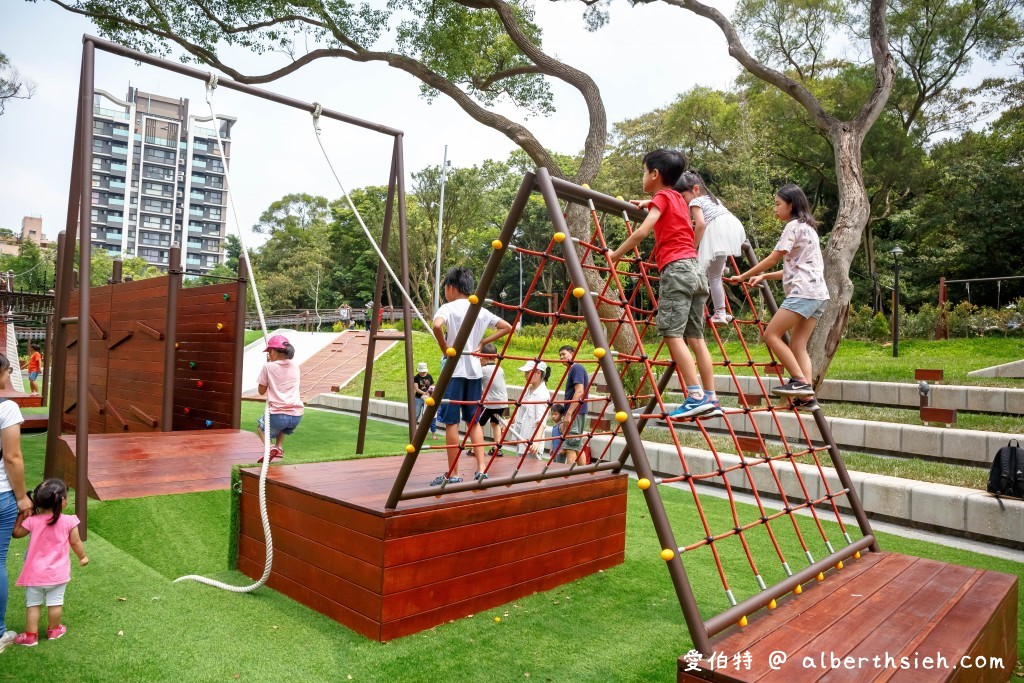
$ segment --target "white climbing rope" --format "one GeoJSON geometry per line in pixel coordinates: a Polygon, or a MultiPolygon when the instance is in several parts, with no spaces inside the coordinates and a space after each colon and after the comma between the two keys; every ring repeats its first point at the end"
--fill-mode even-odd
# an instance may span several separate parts
{"type": "Polygon", "coordinates": [[[319,119],[323,109],[319,103],[314,103],[314,109],[312,113],[312,119],[317,141],[329,168],[365,235],[383,264],[391,276],[393,281],[412,310],[428,332],[431,328],[403,286],[401,281],[395,273],[390,264],[364,222],[362,217],[341,181],[324,147],[321,135],[321,129],[319,125],[319,119]]]}
{"type": "MultiPolygon", "coordinates": [[[[269,400],[264,411],[264,452],[259,481],[258,494],[260,514],[265,540],[266,553],[264,570],[260,579],[248,586],[237,586],[198,575],[187,575],[175,579],[175,583],[190,580],[237,593],[245,593],[253,591],[265,584],[270,575],[273,561],[273,547],[266,503],[266,479],[270,462],[270,439],[269,400]]],[[[252,288],[261,328],[265,343],[268,338],[268,332],[257,285],[245,242],[241,229],[231,187],[229,171],[219,130],[218,120],[213,104],[213,93],[217,86],[217,76],[211,73],[206,88],[206,100],[208,105],[217,142],[217,151],[225,174],[225,188],[241,247],[240,259],[245,259],[249,283],[252,288]]]]}

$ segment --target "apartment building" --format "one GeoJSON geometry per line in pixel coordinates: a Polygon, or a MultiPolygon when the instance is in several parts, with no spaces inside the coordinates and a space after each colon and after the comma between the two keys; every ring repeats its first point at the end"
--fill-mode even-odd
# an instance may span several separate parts
{"type": "Polygon", "coordinates": [[[208,116],[190,115],[188,99],[175,99],[144,92],[130,86],[125,101],[99,89],[94,92],[92,187],[92,248],[106,250],[114,256],[138,256],[164,270],[168,267],[170,245],[181,244],[183,267],[188,274],[201,275],[223,261],[227,197],[223,162],[217,150],[217,131],[224,145],[224,160],[230,159],[231,131],[236,118],[219,114],[216,123],[208,116]]]}

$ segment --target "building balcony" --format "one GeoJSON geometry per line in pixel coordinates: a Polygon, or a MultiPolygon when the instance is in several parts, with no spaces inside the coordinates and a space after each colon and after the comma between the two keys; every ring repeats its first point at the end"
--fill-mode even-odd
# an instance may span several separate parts
{"type": "Polygon", "coordinates": [[[177,147],[177,141],[167,138],[152,136],[147,136],[144,138],[146,143],[166,147],[173,148],[177,147]]]}
{"type": "Polygon", "coordinates": [[[129,114],[121,110],[114,110],[94,105],[93,110],[94,116],[99,116],[104,118],[108,118],[124,120],[129,120],[129,114]]]}

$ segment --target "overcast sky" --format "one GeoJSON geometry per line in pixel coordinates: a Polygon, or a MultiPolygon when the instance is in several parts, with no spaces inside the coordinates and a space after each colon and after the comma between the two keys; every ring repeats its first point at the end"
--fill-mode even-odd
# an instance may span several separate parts
{"type": "MultiPolygon", "coordinates": [[[[98,33],[89,21],[49,3],[4,0],[0,16],[0,48],[23,75],[37,84],[32,100],[10,102],[0,122],[0,227],[19,229],[22,215],[42,215],[46,234],[52,238],[64,227],[82,35],[98,33]]],[[[727,53],[724,38],[711,22],[659,2],[632,8],[626,3],[615,3],[610,26],[594,34],[584,30],[579,3],[537,1],[537,21],[543,29],[545,50],[592,75],[601,89],[610,124],[670,103],[678,93],[698,84],[727,89],[740,70],[727,53]],[[661,52],[658,45],[668,45],[682,59],[661,52]]],[[[490,158],[503,159],[516,147],[506,137],[477,123],[444,96],[430,103],[419,95],[419,81],[387,66],[322,59],[290,76],[262,87],[405,131],[405,173],[441,163],[445,144],[454,166],[469,166],[490,158]]],[[[220,88],[216,93],[215,110],[239,118],[233,130],[231,181],[244,237],[255,244],[250,228],[270,202],[290,192],[308,192],[334,198],[341,195],[318,148],[309,114],[220,88]]],[[[348,189],[387,182],[392,138],[325,120],[322,134],[338,174],[348,189]]],[[[97,51],[96,87],[123,98],[130,84],[142,90],[172,97],[189,97],[193,115],[207,112],[202,83],[97,51]]],[[[585,106],[574,90],[554,83],[556,114],[524,121],[546,148],[573,154],[581,148],[587,124],[585,106]]],[[[263,73],[282,66],[283,56],[225,52],[226,60],[244,72],[263,73]]],[[[514,107],[505,106],[498,111],[516,120],[524,120],[514,107]]],[[[711,2],[726,14],[732,13],[733,0],[711,2]]]]}

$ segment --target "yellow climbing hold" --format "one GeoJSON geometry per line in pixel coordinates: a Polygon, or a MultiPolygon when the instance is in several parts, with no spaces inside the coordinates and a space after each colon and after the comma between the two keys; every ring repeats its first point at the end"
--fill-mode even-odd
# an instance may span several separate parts
{"type": "Polygon", "coordinates": [[[637,486],[642,490],[646,490],[650,487],[651,483],[649,479],[645,478],[638,479],[637,486]]]}
{"type": "Polygon", "coordinates": [[[825,580],[823,579],[825,578],[823,573],[821,572],[819,572],[816,577],[816,580],[821,581],[825,580]]]}
{"type": "Polygon", "coordinates": [[[802,586],[798,584],[795,588],[793,592],[798,595],[802,593],[802,586]]]}
{"type": "Polygon", "coordinates": [[[447,357],[455,357],[457,354],[456,350],[452,347],[448,347],[445,352],[447,357]]]}
{"type": "Polygon", "coordinates": [[[496,239],[494,240],[493,240],[491,244],[492,248],[496,250],[500,250],[503,246],[502,242],[500,240],[496,239]]]}
{"type": "Polygon", "coordinates": [[[623,196],[619,195],[617,197],[616,195],[616,200],[620,201],[624,201],[624,200],[623,196]]]}
{"type": "Polygon", "coordinates": [[[412,453],[416,450],[414,445],[412,444],[407,444],[405,447],[405,451],[408,453],[412,453]]]}
{"type": "Polygon", "coordinates": [[[671,549],[666,548],[662,550],[660,554],[661,558],[665,561],[671,561],[675,556],[675,552],[671,549]]]}
{"type": "Polygon", "coordinates": [[[748,622],[747,618],[744,616],[738,621],[738,626],[743,627],[747,626],[748,622]]]}
{"type": "Polygon", "coordinates": [[[854,555],[854,559],[860,559],[861,555],[861,554],[858,550],[854,555]]]}
{"type": "Polygon", "coordinates": [[[580,186],[584,189],[590,189],[590,185],[585,183],[580,186]]]}
{"type": "Polygon", "coordinates": [[[606,349],[598,347],[594,349],[593,354],[595,358],[599,359],[603,358],[606,354],[606,349]]]}
{"type": "Polygon", "coordinates": [[[479,298],[474,294],[473,294],[468,297],[468,300],[471,304],[475,305],[479,303],[479,298]]]}
{"type": "Polygon", "coordinates": [[[768,609],[772,610],[776,608],[777,604],[775,599],[772,599],[768,604],[768,609]]]}
{"type": "Polygon", "coordinates": [[[625,411],[619,411],[615,413],[615,418],[617,422],[621,423],[625,422],[628,418],[628,413],[625,411]]]}
{"type": "Polygon", "coordinates": [[[586,294],[586,290],[581,287],[577,287],[572,290],[573,296],[577,298],[582,298],[586,294]]]}
{"type": "Polygon", "coordinates": [[[556,243],[560,243],[564,241],[566,237],[565,233],[561,232],[557,232],[553,234],[553,238],[556,243]]]}
{"type": "Polygon", "coordinates": [[[840,561],[835,565],[835,568],[838,570],[842,570],[844,567],[843,563],[844,562],[840,561]]]}

